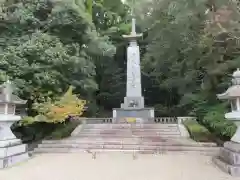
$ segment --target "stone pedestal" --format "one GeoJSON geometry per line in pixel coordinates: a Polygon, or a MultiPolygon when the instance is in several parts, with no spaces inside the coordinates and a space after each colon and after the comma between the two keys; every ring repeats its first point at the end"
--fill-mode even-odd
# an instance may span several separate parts
{"type": "Polygon", "coordinates": [[[224,147],[220,149],[220,153],[218,157],[214,157],[213,161],[214,161],[215,164],[224,171],[228,173],[233,176],[240,176],[240,144],[231,141],[229,142],[224,143],[224,147]]]}
{"type": "Polygon", "coordinates": [[[113,113],[114,123],[122,123],[126,121],[126,118],[136,118],[136,123],[149,123],[154,120],[154,108],[140,108],[136,109],[130,108],[132,109],[124,108],[115,108],[114,110],[113,108],[113,113]]]}
{"type": "Polygon", "coordinates": [[[27,145],[23,144],[22,144],[21,140],[16,138],[14,134],[12,132],[10,128],[12,124],[16,121],[20,120],[21,118],[20,116],[12,115],[0,115],[0,168],[4,168],[9,167],[15,164],[23,161],[29,158],[29,156],[27,152],[27,145]]]}
{"type": "Polygon", "coordinates": [[[28,153],[27,152],[27,145],[21,143],[21,140],[15,139],[11,140],[8,140],[0,141],[0,168],[6,168],[11,166],[28,159],[29,157],[28,153]]]}

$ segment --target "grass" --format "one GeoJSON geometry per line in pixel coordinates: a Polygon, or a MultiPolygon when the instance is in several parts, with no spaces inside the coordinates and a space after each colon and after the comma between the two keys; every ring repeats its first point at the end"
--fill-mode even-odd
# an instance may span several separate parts
{"type": "Polygon", "coordinates": [[[197,122],[198,121],[191,120],[187,120],[183,123],[187,129],[189,133],[191,138],[196,141],[199,142],[215,142],[216,140],[216,139],[212,133],[210,133],[208,129],[202,125],[197,122]]]}

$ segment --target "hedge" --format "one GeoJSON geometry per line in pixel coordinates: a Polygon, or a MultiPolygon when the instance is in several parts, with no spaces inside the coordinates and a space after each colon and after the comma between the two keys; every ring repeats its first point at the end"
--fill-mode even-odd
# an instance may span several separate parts
{"type": "Polygon", "coordinates": [[[224,140],[230,140],[232,136],[233,136],[236,131],[236,125],[231,121],[225,119],[224,117],[224,113],[220,111],[214,110],[212,111],[211,111],[206,114],[201,122],[205,127],[206,127],[213,133],[220,138],[224,140]]]}
{"type": "Polygon", "coordinates": [[[211,142],[215,141],[213,136],[209,131],[209,130],[202,125],[197,122],[198,121],[191,120],[187,120],[183,123],[187,129],[189,133],[191,138],[196,141],[199,142],[211,142]]]}

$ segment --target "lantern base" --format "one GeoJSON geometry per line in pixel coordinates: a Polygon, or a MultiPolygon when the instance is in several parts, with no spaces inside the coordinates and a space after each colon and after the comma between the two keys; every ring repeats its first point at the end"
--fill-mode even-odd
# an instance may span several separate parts
{"type": "Polygon", "coordinates": [[[219,168],[233,176],[235,176],[240,177],[240,143],[238,143],[230,141],[231,142],[228,142],[224,143],[224,147],[220,149],[220,153],[218,157],[214,157],[213,161],[219,168]]]}
{"type": "Polygon", "coordinates": [[[17,139],[14,139],[10,140],[4,140],[0,141],[0,169],[6,168],[14,165],[23,161],[27,160],[29,157],[27,150],[27,145],[21,143],[21,140],[17,139]]]}

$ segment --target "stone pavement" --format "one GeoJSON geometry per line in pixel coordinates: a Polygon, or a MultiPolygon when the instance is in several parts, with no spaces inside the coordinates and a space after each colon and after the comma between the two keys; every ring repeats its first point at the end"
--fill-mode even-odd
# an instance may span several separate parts
{"type": "Polygon", "coordinates": [[[194,154],[182,154],[178,153],[158,155],[138,155],[136,160],[133,160],[132,154],[126,154],[119,152],[112,153],[101,153],[96,155],[96,159],[92,159],[92,155],[87,153],[71,154],[48,154],[38,155],[27,161],[11,168],[0,170],[0,180],[158,180],[160,179],[169,180],[235,180],[239,179],[230,176],[224,173],[213,164],[210,156],[202,156],[194,154]]]}

